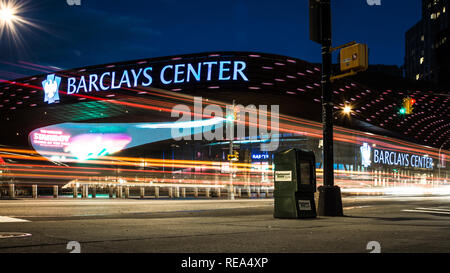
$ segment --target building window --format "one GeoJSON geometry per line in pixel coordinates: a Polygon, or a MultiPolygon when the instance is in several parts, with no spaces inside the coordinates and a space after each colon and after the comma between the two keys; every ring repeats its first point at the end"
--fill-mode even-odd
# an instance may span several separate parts
{"type": "Polygon", "coordinates": [[[421,41],[424,41],[424,35],[421,36],[421,41]]]}
{"type": "Polygon", "coordinates": [[[424,60],[424,57],[421,57],[420,60],[420,64],[423,64],[424,60]]]}
{"type": "Polygon", "coordinates": [[[420,74],[417,74],[416,76],[416,80],[419,80],[420,78],[420,74]]]}

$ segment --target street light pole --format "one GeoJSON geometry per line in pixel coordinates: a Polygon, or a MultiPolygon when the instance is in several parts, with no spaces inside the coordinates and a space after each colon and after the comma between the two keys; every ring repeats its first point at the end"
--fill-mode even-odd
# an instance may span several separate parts
{"type": "Polygon", "coordinates": [[[332,98],[331,82],[332,64],[332,46],[331,23],[331,7],[330,0],[320,0],[320,27],[322,51],[322,114],[323,136],[323,175],[324,185],[319,188],[319,199],[318,214],[321,216],[343,216],[342,202],[340,188],[334,185],[334,179],[333,126],[333,108],[334,106],[332,98]]]}
{"type": "Polygon", "coordinates": [[[331,17],[330,0],[321,0],[321,11],[322,25],[321,24],[322,39],[322,115],[324,147],[323,153],[324,167],[324,185],[332,187],[334,186],[333,157],[333,105],[331,87],[331,69],[332,61],[331,48],[332,44],[331,39],[331,17]]]}

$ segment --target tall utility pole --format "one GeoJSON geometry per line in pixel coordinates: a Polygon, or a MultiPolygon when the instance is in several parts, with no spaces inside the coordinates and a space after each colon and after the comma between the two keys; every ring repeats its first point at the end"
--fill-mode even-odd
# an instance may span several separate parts
{"type": "Polygon", "coordinates": [[[330,0],[309,0],[310,18],[310,38],[322,45],[322,112],[323,134],[323,175],[324,185],[319,188],[319,199],[318,214],[321,216],[343,216],[342,202],[340,188],[334,185],[333,131],[333,105],[331,85],[332,61],[331,8],[330,0]]]}
{"type": "Polygon", "coordinates": [[[331,30],[331,15],[330,0],[322,0],[320,4],[321,8],[321,22],[322,44],[322,107],[323,144],[323,166],[324,170],[323,177],[325,186],[333,187],[334,185],[333,150],[333,106],[331,86],[331,76],[332,56],[331,49],[332,45],[331,30]]]}

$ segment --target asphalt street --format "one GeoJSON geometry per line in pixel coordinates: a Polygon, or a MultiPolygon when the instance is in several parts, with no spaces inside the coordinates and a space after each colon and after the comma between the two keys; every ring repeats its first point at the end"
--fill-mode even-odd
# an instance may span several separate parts
{"type": "Polygon", "coordinates": [[[273,214],[273,199],[209,200],[93,199],[82,200],[64,199],[36,199],[0,200],[0,253],[67,253],[74,250],[78,250],[83,253],[98,252],[114,253],[121,252],[208,253],[222,252],[229,253],[281,253],[285,252],[306,253],[367,253],[375,250],[384,253],[402,252],[407,253],[450,253],[450,197],[343,197],[345,217],[319,217],[315,219],[274,219],[273,214]],[[15,232],[22,233],[23,237],[11,237],[15,232]]]}

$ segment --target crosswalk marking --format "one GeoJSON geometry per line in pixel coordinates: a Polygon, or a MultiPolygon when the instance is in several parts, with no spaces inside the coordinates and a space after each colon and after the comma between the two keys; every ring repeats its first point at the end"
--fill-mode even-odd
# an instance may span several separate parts
{"type": "Polygon", "coordinates": [[[439,211],[450,212],[450,208],[415,208],[418,210],[432,210],[439,211]]]}
{"type": "Polygon", "coordinates": [[[424,213],[441,214],[450,215],[450,208],[447,208],[438,207],[434,208],[424,208],[406,209],[401,211],[408,212],[417,212],[424,213]]]}
{"type": "Polygon", "coordinates": [[[16,218],[4,216],[0,216],[0,223],[17,222],[30,222],[30,221],[23,219],[16,218]]]}
{"type": "Polygon", "coordinates": [[[342,208],[345,209],[349,210],[354,209],[364,208],[373,207],[371,206],[352,206],[350,207],[346,207],[342,208]]]}

